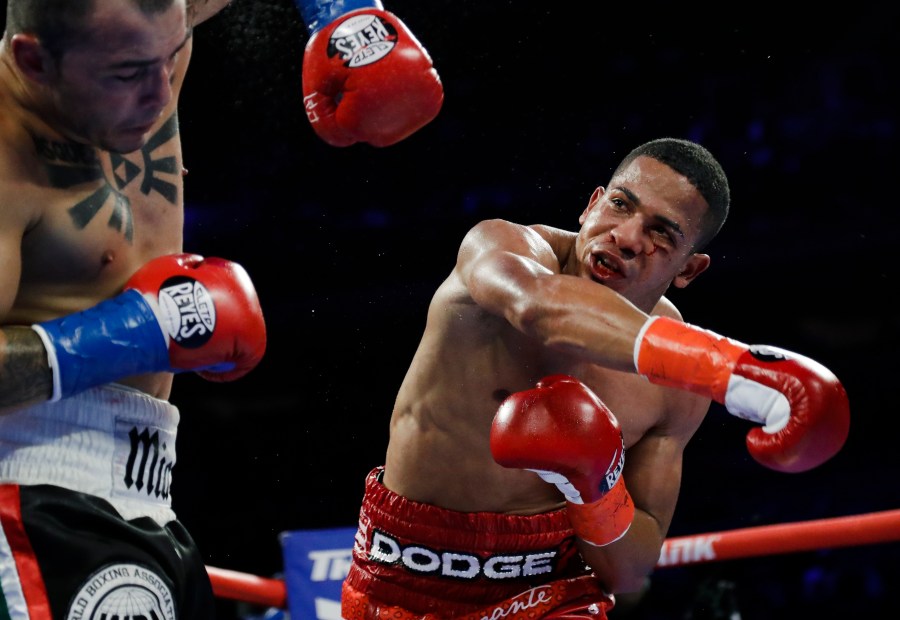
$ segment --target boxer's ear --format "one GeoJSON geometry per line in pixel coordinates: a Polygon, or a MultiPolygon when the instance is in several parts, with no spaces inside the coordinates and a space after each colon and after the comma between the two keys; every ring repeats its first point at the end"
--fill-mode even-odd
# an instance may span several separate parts
{"type": "Polygon", "coordinates": [[[587,205],[579,218],[579,224],[583,225],[587,218],[588,214],[594,206],[598,203],[600,199],[605,193],[605,187],[599,185],[593,192],[587,205]]]}
{"type": "Polygon", "coordinates": [[[35,34],[20,33],[13,35],[11,43],[12,53],[16,65],[20,72],[30,80],[42,85],[48,84],[54,64],[51,55],[35,34]]]}
{"type": "Polygon", "coordinates": [[[708,254],[695,253],[690,256],[686,263],[673,280],[673,285],[677,288],[684,288],[709,267],[711,260],[708,254]]]}

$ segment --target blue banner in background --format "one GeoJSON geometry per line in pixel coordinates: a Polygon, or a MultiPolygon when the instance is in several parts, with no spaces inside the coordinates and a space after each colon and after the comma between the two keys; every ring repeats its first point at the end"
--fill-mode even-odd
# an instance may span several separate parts
{"type": "Polygon", "coordinates": [[[357,527],[305,530],[292,530],[281,533],[280,538],[284,559],[284,577],[287,590],[288,608],[292,619],[341,620],[340,607],[341,585],[349,569],[353,542],[357,527]]]}

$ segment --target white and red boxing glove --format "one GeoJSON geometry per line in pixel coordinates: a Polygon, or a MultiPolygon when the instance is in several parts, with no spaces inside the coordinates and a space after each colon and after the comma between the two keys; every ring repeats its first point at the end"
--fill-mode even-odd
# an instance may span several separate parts
{"type": "Polygon", "coordinates": [[[266,349],[266,328],[256,291],[246,271],[238,264],[219,258],[206,258],[193,254],[174,254],[159,257],[142,266],[129,280],[121,294],[84,311],[32,326],[44,343],[53,377],[54,390],[51,400],[59,400],[89,388],[136,374],[163,371],[194,371],[211,381],[230,381],[243,376],[259,363],[266,349]]]}
{"type": "Polygon", "coordinates": [[[764,425],[750,431],[746,437],[747,448],[754,459],[766,467],[783,472],[801,472],[814,468],[834,456],[844,446],[849,430],[849,402],[843,386],[832,372],[814,360],[779,348],[763,345],[747,345],[694,326],[664,317],[651,317],[642,329],[635,343],[634,355],[637,372],[656,384],[682,389],[703,395],[725,406],[730,414],[764,425]]]}
{"type": "Polygon", "coordinates": [[[167,335],[169,368],[176,371],[194,371],[209,380],[223,382],[240,378],[254,368],[262,358],[266,347],[266,328],[256,291],[245,269],[237,263],[216,257],[205,258],[195,254],[179,254],[159,257],[142,266],[126,283],[125,288],[140,291],[152,306],[167,335]]]}
{"type": "Polygon", "coordinates": [[[311,36],[304,52],[302,76],[305,109],[312,128],[321,139],[334,146],[341,147],[363,142],[378,147],[388,146],[403,140],[435,118],[443,104],[443,86],[427,51],[399,18],[383,9],[380,0],[297,0],[298,5],[311,36]]]}
{"type": "Polygon", "coordinates": [[[541,379],[535,388],[510,395],[500,406],[493,420],[490,437],[490,447],[494,460],[504,467],[526,469],[538,473],[545,481],[555,484],[566,497],[568,515],[577,536],[598,547],[610,544],[625,535],[633,520],[635,508],[621,475],[624,464],[624,448],[622,432],[617,419],[597,396],[580,381],[567,375],[553,375],[541,379]]]}

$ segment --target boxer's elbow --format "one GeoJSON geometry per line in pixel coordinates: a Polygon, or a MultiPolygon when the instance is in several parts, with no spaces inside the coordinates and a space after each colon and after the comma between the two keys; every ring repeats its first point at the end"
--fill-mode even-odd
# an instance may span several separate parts
{"type": "Polygon", "coordinates": [[[612,586],[611,585],[609,591],[615,594],[629,594],[638,593],[645,589],[652,570],[647,570],[627,571],[617,575],[612,586]]]}
{"type": "Polygon", "coordinates": [[[607,592],[618,594],[635,593],[645,588],[649,577],[655,569],[659,558],[662,542],[657,532],[652,532],[642,526],[639,513],[627,534],[615,542],[602,547],[597,547],[580,540],[579,548],[585,560],[602,583],[607,592]]]}
{"type": "Polygon", "coordinates": [[[587,560],[593,570],[594,574],[601,583],[604,591],[613,594],[627,594],[638,593],[645,589],[654,566],[648,567],[646,563],[633,561],[621,558],[607,558],[599,562],[595,557],[594,562],[587,560]]]}

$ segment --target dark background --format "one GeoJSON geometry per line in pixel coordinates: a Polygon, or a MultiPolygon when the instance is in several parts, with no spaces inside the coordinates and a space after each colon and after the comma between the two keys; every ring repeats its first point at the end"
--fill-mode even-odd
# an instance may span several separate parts
{"type": "MultiPolygon", "coordinates": [[[[194,57],[180,103],[186,167],[187,250],[241,261],[256,282],[268,323],[268,353],[255,372],[233,384],[212,384],[188,375],[178,377],[172,399],[182,410],[174,485],[175,509],[200,544],[209,565],[269,576],[282,570],[280,531],[355,525],[365,474],[383,459],[393,399],[422,331],[429,296],[452,267],[460,237],[474,222],[493,217],[572,228],[592,192],[631,148],[654,137],[673,136],[699,140],[719,158],[731,180],[732,215],[710,250],[714,264],[692,287],[670,291],[688,321],[745,342],[776,345],[814,357],[841,377],[851,400],[852,426],[847,446],[837,457],[812,472],[789,475],[765,470],[748,456],[742,439],[749,426],[714,405],[686,454],[683,490],[669,536],[865,513],[900,507],[894,360],[900,324],[894,303],[900,245],[895,184],[898,174],[898,8],[858,2],[792,14],[787,3],[692,6],[687,3],[437,1],[391,0],[386,7],[402,18],[428,49],[445,85],[445,104],[437,120],[396,146],[332,148],[315,137],[303,113],[300,68],[307,34],[290,0],[237,0],[196,31],[194,57]]],[[[717,597],[729,591],[742,618],[897,618],[900,544],[889,543],[658,570],[644,599],[613,612],[619,618],[726,618],[731,604],[717,597]]],[[[240,607],[222,600],[222,619],[237,617],[240,607]]]]}

